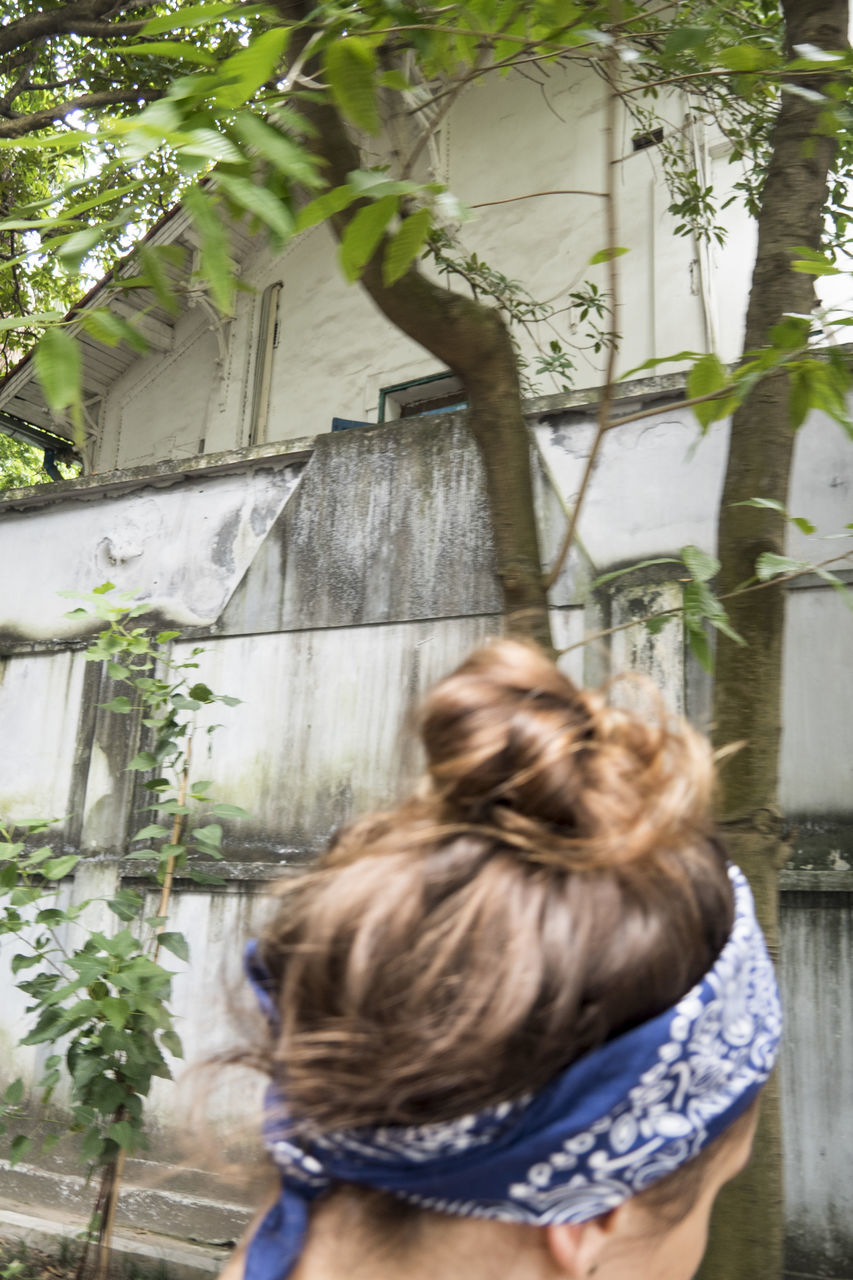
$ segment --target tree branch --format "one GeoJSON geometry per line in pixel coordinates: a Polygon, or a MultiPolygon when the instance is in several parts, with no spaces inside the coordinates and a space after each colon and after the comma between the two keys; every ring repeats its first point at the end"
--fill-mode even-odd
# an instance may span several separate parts
{"type": "Polygon", "coordinates": [[[18,138],[36,131],[64,118],[74,111],[103,106],[142,101],[148,102],[153,101],[163,96],[164,90],[135,89],[131,90],[105,90],[83,95],[27,115],[20,116],[6,122],[0,123],[0,138],[18,138]]]}
{"type": "Polygon", "coordinates": [[[8,116],[12,114],[12,104],[20,94],[27,89],[30,75],[38,59],[39,48],[30,49],[28,59],[21,64],[21,70],[10,88],[0,99],[0,115],[8,116]]]}
{"type": "MultiPolygon", "coordinates": [[[[469,407],[468,424],[481,452],[491,517],[497,574],[502,588],[507,628],[531,636],[552,652],[547,599],[542,580],[539,538],[534,511],[530,448],[522,411],[518,369],[512,340],[498,312],[426,278],[413,263],[402,277],[390,285],[384,281],[382,267],[388,236],[382,238],[361,276],[362,287],[385,317],[460,377],[467,392],[469,407]]],[[[361,167],[361,156],[335,106],[312,95],[299,102],[299,110],[315,131],[317,151],[325,162],[325,175],[331,187],[343,185],[351,172],[361,167]]],[[[310,20],[310,0],[275,0],[277,9],[287,22],[310,20]]],[[[360,200],[330,220],[334,232],[340,239],[365,202],[360,200]]],[[[300,58],[300,49],[310,38],[310,27],[302,25],[292,56],[300,58]]]]}
{"type": "Polygon", "coordinates": [[[0,28],[0,57],[8,52],[18,50],[47,37],[65,34],[100,37],[135,33],[144,25],[144,21],[129,23],[121,27],[106,20],[108,15],[115,14],[127,8],[149,8],[155,0],[86,0],[81,3],[68,4],[58,8],[32,12],[0,28]]]}

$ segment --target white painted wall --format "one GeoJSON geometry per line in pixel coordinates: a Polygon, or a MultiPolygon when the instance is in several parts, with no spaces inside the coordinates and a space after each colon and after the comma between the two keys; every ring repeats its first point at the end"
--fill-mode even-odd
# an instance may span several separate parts
{"type": "MultiPolygon", "coordinates": [[[[98,471],[259,443],[250,439],[255,363],[262,345],[259,324],[262,290],[280,280],[279,324],[271,371],[271,411],[265,439],[285,440],[329,431],[333,416],[376,422],[381,387],[442,371],[437,362],[383,318],[357,284],[348,286],[338,270],[335,240],[325,226],[304,233],[276,255],[259,240],[242,264],[241,275],[250,292],[238,292],[233,321],[218,322],[198,303],[178,320],[172,351],[142,357],[110,388],[101,413],[102,439],[95,464],[98,471]]],[[[631,250],[619,259],[622,345],[619,368],[626,371],[651,357],[705,348],[714,337],[724,359],[733,359],[739,348],[755,236],[748,219],[734,208],[723,215],[734,230],[724,249],[703,250],[692,238],[675,237],[657,148],[632,153],[633,123],[624,112],[618,128],[616,178],[620,244],[631,250]]],[[[583,71],[553,67],[538,85],[516,74],[469,87],[441,126],[438,175],[464,204],[472,206],[540,192],[604,190],[603,97],[598,79],[583,71]]],[[[588,279],[606,289],[607,267],[588,261],[606,242],[602,199],[595,196],[557,194],[475,208],[459,232],[462,245],[554,307],[556,315],[537,331],[539,341],[587,342],[568,305],[568,294],[588,279]]],[[[711,180],[726,196],[736,175],[720,146],[698,129],[697,144],[711,180]]],[[[600,382],[602,359],[587,349],[574,352],[578,387],[600,382]]],[[[686,103],[676,94],[667,106],[673,131],[685,129],[686,103]]],[[[522,354],[533,363],[537,347],[526,333],[518,332],[522,354]]],[[[560,389],[549,376],[538,385],[541,394],[560,389]]]]}
{"type": "Polygon", "coordinates": [[[79,603],[60,594],[69,591],[88,592],[104,581],[151,603],[165,618],[184,626],[206,625],[217,618],[298,481],[298,466],[275,469],[258,468],[239,475],[200,476],[188,485],[149,488],[130,494],[100,496],[97,502],[75,500],[34,512],[4,513],[6,545],[16,551],[3,559],[0,601],[0,631],[39,640],[73,639],[91,631],[88,619],[65,616],[79,603]]]}
{"type": "Polygon", "coordinates": [[[66,651],[57,654],[41,653],[0,658],[0,817],[19,821],[37,819],[63,819],[68,814],[76,752],[85,663],[83,653],[66,651]]]}

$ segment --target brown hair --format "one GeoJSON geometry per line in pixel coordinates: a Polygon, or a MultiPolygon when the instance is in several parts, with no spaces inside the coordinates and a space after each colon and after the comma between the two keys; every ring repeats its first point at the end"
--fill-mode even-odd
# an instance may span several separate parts
{"type": "Polygon", "coordinates": [[[281,887],[278,911],[261,938],[261,953],[278,986],[281,1029],[271,1054],[271,1069],[285,1078],[292,1113],[322,1127],[436,1122],[535,1090],[587,1051],[673,1005],[709,969],[730,932],[734,906],[723,853],[708,817],[712,767],[708,744],[654,699],[649,718],[613,707],[603,693],[577,689],[537,648],[506,639],[476,652],[429,694],[420,720],[428,771],[412,795],[392,811],[365,817],[338,835],[314,871],[281,887]]]}

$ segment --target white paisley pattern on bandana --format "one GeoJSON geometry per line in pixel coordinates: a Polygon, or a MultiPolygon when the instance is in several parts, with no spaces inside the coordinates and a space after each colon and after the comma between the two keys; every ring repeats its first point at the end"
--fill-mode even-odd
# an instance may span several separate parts
{"type": "Polygon", "coordinates": [[[781,1035],[781,1013],[774,971],[754,912],[751,891],[739,868],[729,867],[735,898],[735,921],[729,938],[710,972],[670,1010],[581,1058],[540,1093],[448,1122],[418,1126],[352,1130],[298,1137],[271,1118],[265,1142],[288,1184],[313,1193],[337,1180],[382,1188],[423,1207],[456,1215],[540,1224],[584,1221],[607,1212],[691,1159],[742,1112],[772,1071],[781,1035]]]}

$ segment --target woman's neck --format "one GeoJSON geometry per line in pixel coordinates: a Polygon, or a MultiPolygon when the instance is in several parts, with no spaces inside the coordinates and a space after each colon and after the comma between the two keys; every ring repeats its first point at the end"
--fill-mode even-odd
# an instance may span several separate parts
{"type": "Polygon", "coordinates": [[[290,1280],[461,1280],[496,1280],[553,1280],[554,1274],[539,1231],[534,1228],[474,1219],[462,1219],[424,1213],[415,1231],[407,1232],[404,1242],[366,1229],[363,1215],[343,1198],[335,1197],[314,1209],[306,1248],[290,1280]]]}

